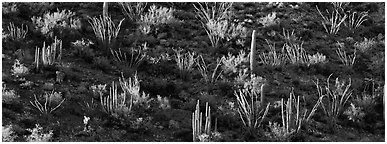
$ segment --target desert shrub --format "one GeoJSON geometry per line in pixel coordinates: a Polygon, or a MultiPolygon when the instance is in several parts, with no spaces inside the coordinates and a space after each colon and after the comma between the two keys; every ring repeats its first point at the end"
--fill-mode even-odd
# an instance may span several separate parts
{"type": "Polygon", "coordinates": [[[173,15],[174,9],[172,8],[158,7],[154,5],[152,5],[149,10],[146,14],[141,16],[141,23],[149,25],[156,25],[167,24],[172,23],[177,21],[173,15]]]}
{"type": "MultiPolygon", "coordinates": [[[[372,72],[373,76],[377,76],[375,77],[379,79],[384,79],[385,67],[385,52],[386,51],[382,50],[371,55],[370,59],[370,63],[367,66],[369,71],[370,70],[372,72]]],[[[385,47],[384,42],[384,38],[383,40],[378,47],[379,48],[384,49],[385,47]]],[[[375,50],[376,48],[372,49],[375,50]]]]}
{"type": "Polygon", "coordinates": [[[138,29],[141,33],[146,35],[150,33],[152,29],[151,30],[151,25],[144,24],[140,24],[142,25],[139,25],[138,29]]]}
{"type": "Polygon", "coordinates": [[[150,103],[153,99],[154,98],[150,98],[149,94],[147,94],[144,92],[140,93],[140,84],[136,73],[133,78],[130,78],[126,79],[123,77],[122,77],[119,79],[120,85],[123,91],[128,94],[130,95],[130,99],[132,103],[132,105],[142,107],[147,109],[150,105],[150,103]]]}
{"type": "Polygon", "coordinates": [[[384,104],[383,91],[382,92],[383,87],[381,83],[378,82],[373,79],[368,79],[367,77],[366,82],[364,87],[364,91],[352,98],[351,101],[352,105],[355,105],[347,109],[347,115],[349,119],[355,122],[359,122],[367,124],[369,124],[381,119],[382,114],[382,110],[378,109],[384,104]]]}
{"type": "Polygon", "coordinates": [[[14,13],[18,12],[19,9],[16,3],[12,2],[2,2],[2,14],[5,15],[12,13],[14,13]]]}
{"type": "Polygon", "coordinates": [[[106,88],[106,84],[103,85],[101,84],[97,85],[94,85],[90,86],[91,91],[92,91],[95,96],[100,96],[104,94],[106,92],[107,92],[106,88]]]}
{"type": "Polygon", "coordinates": [[[149,58],[146,60],[153,64],[160,64],[160,63],[172,60],[171,56],[167,53],[164,53],[160,54],[161,55],[154,57],[150,56],[146,57],[149,58]]]}
{"type": "Polygon", "coordinates": [[[227,27],[228,21],[225,20],[221,21],[210,20],[210,21],[206,23],[206,28],[205,26],[208,35],[210,39],[211,43],[213,47],[217,47],[218,46],[221,39],[225,37],[227,31],[227,27]]]}
{"type": "Polygon", "coordinates": [[[266,81],[267,80],[259,76],[254,75],[256,74],[251,74],[249,79],[246,79],[243,83],[243,89],[245,89],[254,93],[254,94],[258,94],[262,92],[262,88],[264,84],[265,86],[266,81]]]}
{"type": "Polygon", "coordinates": [[[246,81],[250,81],[251,77],[249,77],[250,75],[250,73],[248,73],[248,69],[242,69],[244,70],[240,70],[239,69],[238,74],[235,78],[234,81],[235,85],[239,88],[243,87],[243,86],[246,81]]]}
{"type": "Polygon", "coordinates": [[[326,57],[325,55],[318,53],[317,53],[313,55],[308,55],[309,62],[306,64],[309,65],[307,66],[316,64],[321,63],[325,63],[327,62],[326,57]]]}
{"type": "Polygon", "coordinates": [[[258,18],[258,22],[262,24],[265,27],[267,27],[279,24],[279,18],[276,17],[277,12],[276,14],[276,12],[273,12],[271,13],[266,16],[259,19],[258,18]]]}
{"type": "Polygon", "coordinates": [[[76,56],[81,57],[88,61],[88,62],[92,62],[92,60],[95,55],[95,54],[94,50],[90,48],[90,44],[91,45],[94,43],[89,40],[81,39],[83,40],[78,40],[74,42],[71,43],[73,48],[74,48],[73,54],[76,56]]]}
{"type": "Polygon", "coordinates": [[[170,109],[171,107],[169,99],[166,97],[163,98],[159,95],[157,95],[157,101],[159,104],[159,108],[166,110],[164,109],[170,109]]]}
{"type": "Polygon", "coordinates": [[[238,42],[235,43],[243,46],[245,39],[247,35],[247,29],[240,24],[235,24],[229,20],[224,20],[220,21],[210,20],[210,21],[206,23],[206,31],[210,39],[211,43],[214,47],[218,46],[222,39],[223,40],[230,41],[234,40],[238,42]]]}
{"type": "Polygon", "coordinates": [[[355,48],[361,52],[364,52],[362,53],[366,52],[375,46],[377,43],[374,39],[370,39],[364,38],[364,40],[360,42],[356,42],[354,45],[355,48]]]}
{"type": "Polygon", "coordinates": [[[153,128],[154,126],[152,122],[153,118],[149,116],[145,117],[141,117],[133,118],[130,119],[130,127],[134,129],[142,129],[149,130],[153,128]]]}
{"type": "Polygon", "coordinates": [[[28,73],[29,75],[29,70],[30,72],[29,68],[28,68],[21,63],[20,62],[18,59],[16,59],[13,66],[12,65],[11,74],[18,78],[19,77],[23,77],[27,75],[28,73]]]}
{"type": "Polygon", "coordinates": [[[4,84],[3,83],[2,92],[2,101],[3,103],[8,104],[13,102],[19,98],[21,96],[17,95],[17,93],[13,90],[12,89],[8,90],[6,89],[6,85],[4,84]]]}
{"type": "Polygon", "coordinates": [[[72,42],[72,46],[76,48],[88,47],[93,44],[95,44],[93,42],[87,39],[86,40],[82,38],[82,40],[77,40],[74,42],[72,42]]]}
{"type": "Polygon", "coordinates": [[[228,42],[232,41],[236,41],[236,44],[242,46],[244,46],[245,40],[247,36],[247,28],[245,27],[240,23],[234,24],[236,23],[230,22],[229,21],[227,32],[226,37],[225,37],[228,42]]]}
{"type": "MultiPolygon", "coordinates": [[[[2,31],[2,39],[3,43],[6,41],[10,35],[11,34],[6,33],[3,28],[2,31]]],[[[4,45],[5,44],[3,44],[3,45],[4,45]]]]}
{"type": "Polygon", "coordinates": [[[235,102],[231,101],[227,101],[227,100],[223,103],[221,104],[223,105],[218,106],[217,111],[223,115],[228,115],[232,117],[236,116],[238,114],[238,110],[236,106],[235,102]]]}
{"type": "Polygon", "coordinates": [[[35,128],[31,129],[26,129],[31,132],[31,136],[30,134],[26,139],[27,142],[47,142],[51,141],[53,134],[53,130],[48,131],[48,133],[44,133],[43,129],[38,123],[37,125],[36,123],[35,128]]]}
{"type": "Polygon", "coordinates": [[[220,132],[214,131],[216,132],[212,132],[208,135],[209,134],[204,134],[204,133],[198,136],[199,143],[200,142],[216,142],[221,140],[222,138],[222,134],[220,132]]]}
{"type": "Polygon", "coordinates": [[[146,92],[142,92],[140,95],[136,96],[134,94],[133,102],[134,106],[139,107],[145,109],[149,109],[151,105],[150,105],[151,103],[154,99],[149,96],[151,95],[144,93],[146,92]]]}
{"type": "Polygon", "coordinates": [[[242,66],[242,64],[248,62],[249,58],[249,57],[245,52],[244,50],[241,50],[237,56],[235,56],[230,53],[227,56],[223,56],[221,59],[223,65],[222,66],[223,71],[226,73],[236,73],[238,72],[238,68],[242,66]]]}
{"type": "Polygon", "coordinates": [[[376,100],[376,96],[377,98],[376,94],[368,94],[364,92],[360,95],[357,95],[352,101],[354,104],[355,105],[360,107],[363,108],[364,111],[370,113],[374,111],[374,108],[377,103],[376,100]]]}
{"type": "Polygon", "coordinates": [[[214,3],[194,4],[195,9],[197,18],[201,21],[203,27],[206,31],[211,43],[212,47],[218,47],[220,42],[224,39],[228,41],[234,40],[237,41],[236,43],[243,46],[245,39],[247,35],[247,29],[240,24],[236,24],[231,21],[232,11],[231,13],[232,4],[234,3],[228,2],[214,3]]]}
{"type": "Polygon", "coordinates": [[[38,17],[34,16],[31,19],[33,23],[36,30],[41,32],[44,35],[50,38],[52,38],[55,36],[61,36],[65,35],[66,30],[73,29],[79,29],[81,28],[81,24],[79,19],[76,19],[72,17],[76,14],[75,13],[69,10],[64,10],[60,11],[58,8],[57,12],[53,12],[53,13],[49,12],[45,13],[42,17],[38,17]]]}
{"type": "Polygon", "coordinates": [[[172,8],[158,7],[154,5],[152,5],[149,10],[148,12],[143,15],[142,14],[138,23],[140,24],[139,29],[143,34],[149,34],[152,30],[156,30],[157,32],[157,27],[163,24],[168,24],[176,22],[178,20],[173,16],[173,12],[176,11],[172,8]]]}
{"type": "Polygon", "coordinates": [[[362,121],[365,115],[364,110],[363,112],[363,108],[355,106],[353,103],[350,103],[350,106],[342,113],[345,115],[347,115],[348,119],[354,122],[357,122],[362,121]]]}
{"type": "Polygon", "coordinates": [[[385,60],[383,56],[384,56],[384,51],[383,53],[379,53],[377,57],[372,57],[372,60],[371,58],[372,63],[368,65],[368,69],[372,71],[373,74],[377,75],[379,79],[384,79],[384,75],[383,74],[385,70],[385,60]]]}
{"type": "Polygon", "coordinates": [[[7,126],[2,126],[2,142],[14,142],[17,137],[15,134],[15,132],[13,130],[12,125],[5,125],[7,126]]]}

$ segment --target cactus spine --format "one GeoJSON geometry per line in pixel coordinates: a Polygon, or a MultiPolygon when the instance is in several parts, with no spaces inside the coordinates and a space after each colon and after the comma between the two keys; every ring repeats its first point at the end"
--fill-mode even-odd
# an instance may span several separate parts
{"type": "Polygon", "coordinates": [[[250,67],[251,73],[253,73],[255,69],[254,70],[255,62],[255,51],[256,53],[255,47],[256,47],[255,32],[257,30],[253,30],[252,35],[251,47],[250,54],[250,67]]]}

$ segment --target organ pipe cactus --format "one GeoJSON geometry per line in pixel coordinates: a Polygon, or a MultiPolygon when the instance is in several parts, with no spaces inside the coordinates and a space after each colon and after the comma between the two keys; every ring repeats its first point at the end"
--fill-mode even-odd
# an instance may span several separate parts
{"type": "Polygon", "coordinates": [[[253,30],[252,35],[251,47],[250,54],[250,67],[251,73],[253,73],[255,69],[254,70],[255,63],[256,65],[255,58],[256,52],[255,47],[256,49],[255,31],[257,30],[253,30]]]}

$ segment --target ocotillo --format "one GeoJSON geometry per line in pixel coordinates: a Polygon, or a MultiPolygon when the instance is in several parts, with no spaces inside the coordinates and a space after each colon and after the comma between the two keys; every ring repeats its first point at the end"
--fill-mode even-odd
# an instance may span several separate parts
{"type": "Polygon", "coordinates": [[[250,67],[251,73],[253,73],[255,69],[254,70],[255,63],[256,65],[255,60],[255,53],[256,49],[255,51],[256,45],[255,34],[255,30],[253,30],[252,35],[251,47],[250,54],[250,67]]]}

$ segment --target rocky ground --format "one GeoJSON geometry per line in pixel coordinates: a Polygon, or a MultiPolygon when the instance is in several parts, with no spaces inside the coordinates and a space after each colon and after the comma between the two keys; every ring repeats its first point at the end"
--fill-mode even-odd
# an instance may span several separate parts
{"type": "Polygon", "coordinates": [[[246,28],[245,37],[227,40],[223,38],[218,46],[212,46],[206,32],[197,17],[192,3],[148,3],[146,9],[153,5],[175,9],[173,15],[177,21],[172,23],[159,25],[152,28],[148,34],[141,33],[138,28],[139,24],[131,20],[123,14],[121,5],[117,3],[109,3],[109,14],[117,25],[124,18],[114,49],[120,48],[129,52],[131,48],[143,50],[147,57],[135,68],[115,62],[110,52],[102,49],[89,22],[89,17],[102,15],[102,3],[3,3],[2,69],[3,95],[2,110],[3,142],[8,135],[15,141],[30,141],[34,132],[26,129],[34,129],[37,123],[43,128],[39,134],[44,138],[44,134],[52,132],[47,141],[73,141],[104,142],[113,141],[158,142],[163,141],[186,142],[192,141],[192,114],[195,110],[196,101],[200,100],[200,108],[204,111],[206,101],[211,108],[213,129],[216,126],[221,136],[210,141],[311,141],[315,142],[348,141],[364,142],[369,141],[385,142],[384,105],[384,42],[385,28],[384,17],[385,3],[348,3],[343,9],[358,12],[368,12],[366,19],[356,30],[350,29],[343,25],[337,34],[328,34],[321,23],[322,19],[316,7],[322,11],[333,9],[333,3],[255,3],[235,2],[232,6],[232,20],[246,28]],[[274,43],[279,52],[284,44],[284,30],[294,31],[298,43],[302,44],[308,54],[320,53],[326,56],[328,62],[309,66],[289,64],[278,66],[265,65],[257,56],[254,71],[250,70],[249,59],[237,67],[237,71],[247,70],[265,79],[264,91],[266,102],[271,104],[267,116],[258,129],[246,130],[237,111],[238,106],[234,92],[240,88],[235,80],[239,73],[223,73],[221,78],[214,82],[206,82],[195,65],[192,71],[184,72],[180,71],[174,59],[177,51],[185,52],[195,52],[196,56],[201,55],[213,71],[217,59],[229,54],[236,55],[242,50],[249,54],[252,30],[256,30],[256,42],[257,54],[269,51],[269,44],[274,43]],[[331,83],[336,78],[346,81],[350,79],[352,96],[345,105],[346,110],[355,101],[357,96],[372,95],[372,102],[363,107],[364,115],[351,120],[348,115],[339,114],[337,125],[332,126],[329,119],[324,113],[320,106],[311,120],[301,127],[299,133],[294,133],[282,139],[273,135],[268,122],[281,122],[281,109],[273,105],[283,99],[288,99],[291,92],[301,97],[303,107],[311,109],[318,99],[318,95],[315,83],[317,79],[323,85],[332,73],[331,83]],[[104,111],[100,103],[101,99],[99,95],[93,92],[91,86],[107,84],[104,96],[108,96],[112,81],[118,82],[120,77],[131,77],[138,75],[140,90],[154,99],[145,106],[136,106],[123,117],[109,114],[104,111]],[[60,62],[37,70],[34,61],[35,47],[42,47],[43,43],[52,43],[53,38],[38,29],[31,18],[43,16],[46,12],[56,12],[60,10],[70,10],[74,13],[73,18],[79,19],[79,29],[53,28],[52,34],[62,40],[63,53],[60,62]],[[58,109],[48,114],[43,114],[33,106],[34,96],[41,97],[44,93],[53,91],[61,93],[60,97],[65,100],[58,109]],[[349,55],[356,49],[354,44],[362,42],[366,38],[375,41],[373,45],[364,51],[358,51],[353,66],[346,66],[341,62],[336,52],[338,43],[342,43],[349,55]],[[23,40],[13,40],[7,28],[12,21],[16,27],[28,26],[27,34],[23,40]],[[17,58],[29,71],[25,74],[16,75],[14,65],[17,58]],[[277,19],[274,25],[267,25],[259,20],[274,12],[277,19]],[[82,39],[88,39],[92,43],[86,48],[82,49],[71,43],[82,39]],[[168,99],[168,106],[164,107],[157,96],[168,99]],[[86,132],[84,122],[85,116],[90,118],[86,132]],[[11,135],[5,133],[11,124],[11,135]],[[160,58],[157,63],[154,58],[160,58]]]}

